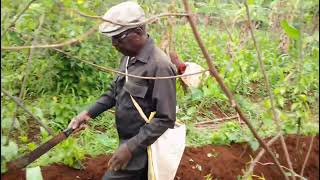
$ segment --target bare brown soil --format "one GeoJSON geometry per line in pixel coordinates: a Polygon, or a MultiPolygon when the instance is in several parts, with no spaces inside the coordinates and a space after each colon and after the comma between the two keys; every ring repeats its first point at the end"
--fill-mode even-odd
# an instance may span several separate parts
{"type": "MultiPolygon", "coordinates": [[[[230,146],[224,146],[210,145],[194,148],[190,147],[186,148],[175,179],[178,180],[203,180],[210,176],[212,179],[227,180],[232,180],[237,179],[237,176],[242,175],[246,167],[250,161],[250,156],[254,158],[258,151],[253,152],[243,144],[233,144],[230,146]]],[[[86,168],[83,170],[77,170],[63,165],[55,164],[45,167],[41,167],[43,176],[45,180],[74,180],[78,179],[89,180],[100,180],[107,168],[107,163],[110,157],[106,155],[101,155],[94,158],[87,158],[84,162],[86,168]]],[[[299,173],[300,171],[310,143],[311,137],[291,135],[285,138],[292,161],[294,166],[294,170],[299,173]],[[300,138],[299,143],[299,148],[296,149],[296,141],[298,137],[300,138]]],[[[268,155],[264,155],[253,171],[256,176],[264,177],[268,180],[278,180],[283,178],[268,155]]],[[[314,141],[311,153],[305,169],[304,176],[308,178],[308,180],[315,180],[319,179],[319,136],[317,136],[314,141]]],[[[25,179],[25,171],[11,171],[1,176],[1,179],[8,180],[21,180],[25,179]]],[[[288,167],[279,140],[272,146],[272,150],[275,151],[280,162],[284,166],[288,167]]]]}

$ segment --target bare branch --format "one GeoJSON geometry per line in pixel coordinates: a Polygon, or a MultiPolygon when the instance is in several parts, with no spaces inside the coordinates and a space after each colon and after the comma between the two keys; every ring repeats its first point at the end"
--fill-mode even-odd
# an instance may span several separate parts
{"type": "Polygon", "coordinates": [[[303,176],[304,170],[310,155],[312,149],[314,138],[314,136],[313,136],[310,143],[306,156],[301,170],[300,175],[303,176]]]}
{"type": "Polygon", "coordinates": [[[147,77],[141,76],[140,76],[129,74],[113,69],[109,67],[103,67],[90,62],[85,60],[83,60],[77,57],[70,54],[59,49],[53,48],[55,50],[72,58],[89,65],[94,67],[104,72],[111,72],[130,77],[141,79],[151,79],[155,80],[160,79],[171,79],[178,78],[195,75],[198,74],[203,74],[209,70],[205,70],[193,73],[180,75],[172,76],[155,77],[151,77],[145,76],[147,77]]]}
{"type": "Polygon", "coordinates": [[[231,68],[233,64],[235,59],[237,56],[241,51],[244,47],[248,40],[248,38],[246,38],[243,43],[240,43],[239,47],[238,45],[237,51],[232,53],[231,58],[228,63],[227,68],[226,66],[226,71],[224,75],[224,77],[226,77],[231,68]]]}
{"type": "MultiPolygon", "coordinates": [[[[256,164],[261,158],[264,154],[265,152],[264,148],[263,150],[262,148],[256,157],[251,163],[248,169],[244,174],[243,179],[250,179],[248,178],[253,171],[256,164]]],[[[273,143],[277,141],[280,136],[280,133],[274,137],[269,141],[268,141],[267,145],[270,147],[273,143]]]]}
{"type": "Polygon", "coordinates": [[[102,21],[111,23],[116,25],[123,26],[140,26],[142,25],[151,23],[158,20],[160,18],[168,16],[188,16],[188,14],[182,13],[162,13],[158,15],[152,16],[152,17],[145,20],[141,22],[135,23],[121,23],[106,19],[105,20],[102,16],[98,16],[88,15],[77,10],[72,9],[73,11],[82,16],[85,17],[89,18],[102,20],[102,21]]]}
{"type": "MultiPolygon", "coordinates": [[[[254,34],[252,25],[251,20],[249,9],[247,2],[248,1],[244,1],[245,9],[246,7],[246,12],[248,20],[250,33],[256,49],[259,65],[261,69],[264,79],[265,84],[268,94],[270,101],[272,114],[277,128],[279,132],[281,132],[281,128],[279,122],[278,116],[275,108],[273,96],[269,83],[269,79],[265,69],[264,66],[261,55],[259,47],[254,34]]],[[[282,134],[280,134],[281,143],[283,148],[286,159],[288,164],[292,171],[294,171],[291,160],[290,159],[286,144],[284,138],[282,134]]],[[[293,180],[295,180],[295,176],[292,176],[293,180]]]]}
{"type": "MultiPolygon", "coordinates": [[[[307,180],[308,179],[298,174],[290,169],[286,167],[281,165],[281,167],[291,172],[293,175],[294,176],[298,177],[303,180],[307,180]]],[[[259,164],[264,166],[269,165],[273,165],[275,164],[270,162],[266,163],[256,162],[259,164]]]]}
{"type": "Polygon", "coordinates": [[[222,23],[229,37],[229,38],[231,41],[232,43],[234,41],[232,37],[231,31],[230,33],[228,26],[227,28],[227,26],[225,22],[221,17],[222,16],[219,16],[220,20],[222,23]]]}
{"type": "Polygon", "coordinates": [[[30,6],[32,3],[36,1],[37,0],[31,0],[26,6],[16,17],[10,24],[3,32],[1,35],[1,40],[2,38],[5,34],[6,34],[10,27],[12,27],[16,22],[24,13],[30,6]]]}
{"type": "MultiPolygon", "coordinates": [[[[28,59],[27,64],[24,75],[23,82],[22,82],[20,91],[19,95],[19,99],[23,100],[24,99],[23,96],[25,92],[25,89],[28,78],[31,68],[32,63],[32,59],[34,52],[34,48],[31,48],[30,50],[28,59]]],[[[34,34],[34,37],[32,42],[32,46],[34,46],[35,45],[37,40],[37,36],[41,28],[44,21],[44,20],[45,14],[41,15],[39,25],[37,29],[34,34]]],[[[19,108],[16,105],[12,120],[11,126],[8,132],[8,137],[10,137],[11,130],[13,129],[16,119],[17,112],[19,108]]]]}
{"type": "Polygon", "coordinates": [[[34,48],[57,48],[65,46],[77,44],[79,43],[92,34],[97,31],[98,26],[95,26],[83,34],[77,37],[78,38],[73,38],[64,42],[55,44],[42,45],[28,46],[16,46],[9,47],[3,46],[2,45],[1,50],[18,50],[34,48]]]}
{"type": "MultiPolygon", "coordinates": [[[[91,29],[82,35],[77,38],[74,38],[69,40],[62,43],[52,44],[47,45],[27,46],[20,46],[14,47],[1,46],[1,50],[19,50],[32,48],[56,48],[75,44],[80,42],[90,35],[96,31],[98,26],[95,26],[95,27],[91,29]]],[[[165,13],[154,16],[142,22],[136,23],[130,23],[126,24],[114,22],[113,21],[104,19],[100,16],[93,16],[87,15],[78,11],[74,10],[72,11],[76,11],[79,14],[85,17],[88,17],[97,19],[97,18],[102,20],[108,22],[122,26],[137,26],[154,22],[155,21],[162,17],[169,16],[188,16],[187,14],[179,13],[165,13]]]]}
{"type": "Polygon", "coordinates": [[[5,95],[9,97],[11,99],[19,106],[28,114],[35,120],[36,120],[38,124],[42,126],[50,135],[54,135],[53,131],[48,127],[38,118],[29,111],[21,102],[21,100],[11,95],[5,90],[1,87],[1,92],[5,95]]]}
{"type": "MultiPolygon", "coordinates": [[[[216,79],[219,84],[221,88],[228,98],[231,104],[235,109],[243,121],[246,123],[250,130],[263,148],[267,151],[272,158],[275,163],[286,180],[288,180],[288,178],[285,174],[284,170],[282,169],[281,165],[271,150],[266,144],[260,137],[249,120],[246,117],[241,110],[239,106],[234,99],[232,94],[223,81],[214,65],[213,66],[212,60],[207,51],[201,39],[198,31],[194,22],[193,18],[190,17],[192,16],[188,16],[188,19],[190,24],[196,40],[207,62],[209,69],[210,74],[216,79]]],[[[183,0],[184,6],[187,13],[187,14],[191,14],[191,11],[188,3],[187,0],[183,0]]]]}
{"type": "Polygon", "coordinates": [[[198,125],[209,124],[219,122],[226,120],[228,120],[238,118],[238,116],[232,116],[230,117],[220,118],[218,119],[210,120],[197,123],[194,125],[198,125]]]}

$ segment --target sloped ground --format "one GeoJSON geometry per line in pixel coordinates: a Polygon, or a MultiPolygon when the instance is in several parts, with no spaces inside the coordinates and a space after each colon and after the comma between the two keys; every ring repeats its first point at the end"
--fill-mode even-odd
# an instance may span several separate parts
{"type": "MultiPolygon", "coordinates": [[[[178,180],[202,180],[209,176],[213,179],[226,180],[230,180],[237,179],[237,176],[242,175],[245,168],[250,160],[250,156],[254,158],[258,151],[252,152],[249,147],[248,149],[246,144],[233,144],[230,146],[224,146],[210,145],[194,148],[190,147],[186,148],[175,179],[178,180]]],[[[76,170],[63,165],[56,164],[41,168],[45,180],[74,180],[78,179],[89,180],[100,180],[107,168],[107,163],[110,157],[111,156],[101,155],[94,158],[87,158],[84,163],[87,169],[83,170],[76,170]]],[[[296,172],[300,172],[312,137],[291,135],[285,138],[292,161],[296,172]],[[297,138],[300,138],[299,148],[296,149],[297,138]]],[[[284,179],[278,171],[275,165],[271,164],[272,162],[271,157],[265,154],[255,168],[254,174],[269,180],[273,180],[284,179]]],[[[304,177],[306,177],[310,180],[315,180],[319,179],[319,136],[317,136],[314,141],[312,150],[304,172],[304,177]]],[[[8,180],[19,180],[25,179],[25,171],[11,171],[1,176],[1,179],[8,180]]],[[[281,146],[279,139],[272,147],[272,148],[278,155],[281,165],[288,167],[281,146]]]]}

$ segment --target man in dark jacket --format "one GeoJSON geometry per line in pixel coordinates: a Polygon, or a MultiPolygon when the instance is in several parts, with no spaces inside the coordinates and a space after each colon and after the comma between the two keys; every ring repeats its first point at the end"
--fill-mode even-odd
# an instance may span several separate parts
{"type": "MultiPolygon", "coordinates": [[[[112,179],[123,180],[147,180],[147,166],[148,162],[146,148],[150,145],[168,129],[174,127],[176,116],[176,83],[175,79],[157,79],[157,80],[128,77],[127,82],[124,75],[117,75],[105,93],[86,111],[79,114],[70,122],[69,127],[75,129],[81,126],[86,122],[96,117],[103,112],[115,106],[115,112],[116,125],[120,142],[119,146],[108,163],[109,169],[102,179],[114,180],[112,179]],[[131,94],[138,103],[148,118],[151,112],[156,112],[155,118],[148,125],[136,109],[130,97],[131,94]]],[[[176,69],[166,54],[154,45],[153,41],[146,31],[145,25],[129,26],[121,26],[107,22],[103,22],[99,27],[99,31],[105,35],[112,38],[112,43],[115,48],[124,55],[121,60],[120,65],[120,71],[125,72],[127,63],[128,74],[151,77],[155,77],[172,76],[176,75],[176,69]]],[[[103,18],[120,23],[138,23],[145,21],[145,15],[141,7],[134,2],[127,1],[114,6],[107,11],[103,18]]]]}

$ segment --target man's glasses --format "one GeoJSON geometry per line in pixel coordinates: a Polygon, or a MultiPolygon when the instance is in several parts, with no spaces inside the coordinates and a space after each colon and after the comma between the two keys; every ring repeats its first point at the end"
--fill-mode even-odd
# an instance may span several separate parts
{"type": "Polygon", "coordinates": [[[134,29],[130,29],[126,31],[122,34],[116,36],[112,36],[112,41],[117,43],[121,43],[123,40],[124,42],[124,40],[129,34],[139,28],[132,28],[134,29]]]}
{"type": "Polygon", "coordinates": [[[132,30],[128,30],[130,31],[126,31],[121,35],[116,36],[112,36],[112,41],[119,43],[121,43],[129,34],[130,32],[131,34],[132,30]]]}

